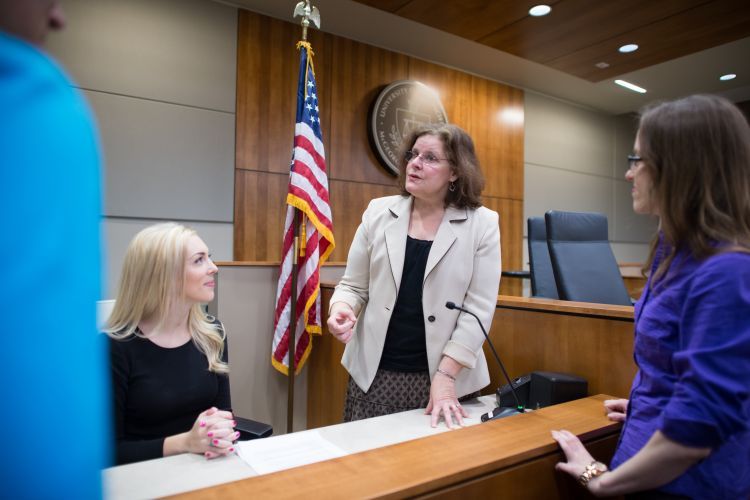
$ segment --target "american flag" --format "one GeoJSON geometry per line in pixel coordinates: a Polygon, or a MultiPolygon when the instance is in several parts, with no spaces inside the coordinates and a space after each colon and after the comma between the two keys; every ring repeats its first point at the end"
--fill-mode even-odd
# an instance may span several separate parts
{"type": "Polygon", "coordinates": [[[311,48],[308,42],[301,42],[296,46],[300,52],[300,63],[294,143],[287,198],[287,211],[285,223],[280,274],[277,288],[272,351],[272,364],[278,370],[288,375],[289,369],[289,344],[291,317],[292,278],[294,251],[294,224],[295,212],[300,211],[300,244],[295,317],[295,373],[299,372],[311,350],[311,334],[321,334],[321,319],[319,285],[319,268],[335,248],[324,150],[320,125],[320,117],[311,48]]]}

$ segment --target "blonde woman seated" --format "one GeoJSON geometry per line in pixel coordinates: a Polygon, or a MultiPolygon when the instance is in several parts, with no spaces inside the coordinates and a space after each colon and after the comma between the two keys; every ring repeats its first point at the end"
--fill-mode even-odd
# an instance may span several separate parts
{"type": "Polygon", "coordinates": [[[207,247],[195,231],[174,223],[163,223],[144,229],[134,237],[126,253],[117,299],[106,329],[110,342],[116,437],[116,460],[121,464],[189,452],[204,454],[208,459],[234,452],[233,443],[240,434],[235,432],[230,397],[225,333],[220,322],[204,312],[201,305],[214,298],[214,277],[218,270],[210,258],[207,247]]]}

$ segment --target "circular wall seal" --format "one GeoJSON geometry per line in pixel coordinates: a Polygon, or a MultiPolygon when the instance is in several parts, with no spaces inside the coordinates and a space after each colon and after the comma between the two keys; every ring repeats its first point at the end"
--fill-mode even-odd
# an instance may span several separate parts
{"type": "Polygon", "coordinates": [[[373,104],[370,115],[369,134],[376,155],[391,174],[397,175],[400,161],[398,155],[404,138],[416,128],[429,123],[436,123],[443,124],[447,123],[447,117],[439,97],[436,92],[426,85],[417,81],[405,80],[391,83],[380,92],[373,104]]]}

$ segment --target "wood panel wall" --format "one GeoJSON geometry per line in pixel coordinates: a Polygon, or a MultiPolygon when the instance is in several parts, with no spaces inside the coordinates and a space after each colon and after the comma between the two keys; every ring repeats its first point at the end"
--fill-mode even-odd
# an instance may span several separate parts
{"type": "MultiPolygon", "coordinates": [[[[345,262],[350,244],[367,203],[373,198],[398,193],[395,180],[380,163],[372,151],[367,136],[367,117],[372,103],[383,87],[397,80],[408,79],[418,80],[434,88],[440,95],[449,120],[465,129],[473,137],[487,182],[483,195],[483,204],[500,213],[503,269],[516,271],[522,267],[523,172],[523,120],[503,121],[502,111],[513,110],[516,117],[523,117],[523,91],[455,70],[344,38],[313,30],[309,38],[314,50],[322,126],[328,169],[336,248],[330,262],[345,262]]],[[[234,259],[245,261],[279,261],[285,210],[284,204],[294,126],[296,84],[299,58],[295,46],[300,34],[299,26],[240,9],[238,35],[234,259]]],[[[507,280],[501,286],[502,294],[521,295],[519,280],[507,280]]]]}

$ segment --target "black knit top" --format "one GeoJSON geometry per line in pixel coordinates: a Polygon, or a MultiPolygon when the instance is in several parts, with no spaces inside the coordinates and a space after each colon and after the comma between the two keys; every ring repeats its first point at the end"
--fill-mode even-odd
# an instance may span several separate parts
{"type": "Polygon", "coordinates": [[[422,303],[422,295],[424,276],[427,261],[431,247],[432,241],[420,240],[407,236],[405,259],[401,282],[396,302],[387,331],[384,349],[379,367],[386,370],[404,372],[415,372],[428,371],[424,318],[422,303]]]}

